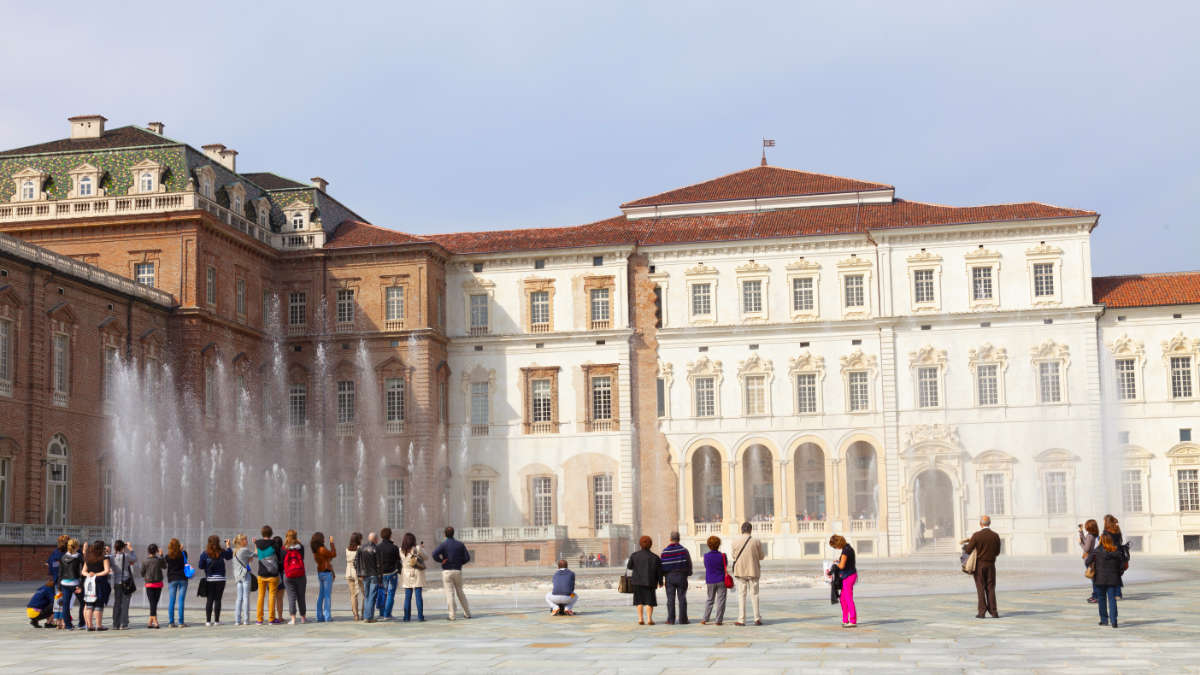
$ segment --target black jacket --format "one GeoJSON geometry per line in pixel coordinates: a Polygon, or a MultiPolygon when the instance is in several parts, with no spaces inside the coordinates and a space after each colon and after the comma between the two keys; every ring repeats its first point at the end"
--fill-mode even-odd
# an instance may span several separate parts
{"type": "Polygon", "coordinates": [[[360,578],[379,577],[379,557],[376,545],[368,542],[359,547],[355,560],[356,570],[360,578]]]}
{"type": "Polygon", "coordinates": [[[631,554],[627,564],[627,569],[631,570],[630,581],[633,585],[654,587],[663,582],[663,573],[661,561],[659,556],[646,549],[641,549],[631,554]]]}
{"type": "Polygon", "coordinates": [[[378,562],[379,574],[384,575],[388,575],[396,573],[399,569],[399,564],[400,556],[399,549],[391,540],[385,539],[379,542],[376,546],[378,557],[378,562]]]}
{"type": "Polygon", "coordinates": [[[1120,586],[1124,563],[1124,559],[1119,550],[1109,552],[1102,547],[1097,547],[1087,558],[1087,565],[1095,565],[1095,575],[1092,581],[1099,586],[1120,586]]]}

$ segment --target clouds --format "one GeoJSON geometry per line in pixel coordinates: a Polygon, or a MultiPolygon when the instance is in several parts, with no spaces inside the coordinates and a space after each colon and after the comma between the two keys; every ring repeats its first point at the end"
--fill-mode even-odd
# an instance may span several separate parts
{"type": "Polygon", "coordinates": [[[943,3],[758,3],[738,8],[725,3],[463,3],[434,7],[414,3],[344,4],[318,3],[163,4],[148,14],[133,5],[71,18],[13,2],[0,5],[5,24],[22,26],[0,48],[8,64],[4,82],[9,94],[0,105],[0,146],[12,147],[64,135],[67,115],[100,112],[117,124],[163,119],[169,136],[193,143],[221,142],[240,150],[239,166],[297,177],[327,176],[333,194],[379,224],[418,232],[581,223],[612,215],[621,202],[752,166],[762,135],[779,139],[771,163],[892,183],[901,197],[958,204],[1038,200],[1102,212],[1093,253],[1096,273],[1195,268],[1197,191],[1196,48],[1189,32],[1200,10],[1188,4],[1166,11],[1132,13],[1127,7],[943,3]]]}

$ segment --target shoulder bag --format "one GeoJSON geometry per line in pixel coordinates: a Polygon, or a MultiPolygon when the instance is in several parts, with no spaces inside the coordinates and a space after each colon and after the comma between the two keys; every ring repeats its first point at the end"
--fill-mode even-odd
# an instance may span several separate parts
{"type": "Polygon", "coordinates": [[[970,554],[966,556],[966,557],[962,564],[962,571],[966,574],[974,574],[977,563],[978,553],[978,548],[972,550],[970,554]]]}
{"type": "Polygon", "coordinates": [[[208,585],[208,581],[206,577],[200,579],[197,586],[197,597],[207,597],[208,585]]]}
{"type": "Polygon", "coordinates": [[[247,575],[250,580],[250,592],[257,592],[258,588],[258,582],[257,577],[252,571],[248,563],[243,563],[243,567],[245,568],[247,575]]]}
{"type": "Polygon", "coordinates": [[[725,571],[723,583],[726,589],[732,589],[734,586],[734,581],[728,569],[728,559],[726,555],[722,554],[725,571]]]}
{"type": "Polygon", "coordinates": [[[1094,579],[1096,570],[1095,569],[1095,564],[1089,565],[1085,568],[1085,578],[1094,579]]]}

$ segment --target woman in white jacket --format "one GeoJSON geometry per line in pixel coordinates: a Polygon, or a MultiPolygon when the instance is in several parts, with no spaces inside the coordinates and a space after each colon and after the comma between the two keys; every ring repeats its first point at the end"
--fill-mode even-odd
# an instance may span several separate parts
{"type": "Polygon", "coordinates": [[[426,582],[424,555],[421,547],[417,542],[414,534],[410,532],[403,536],[400,547],[402,568],[401,577],[401,585],[405,592],[403,614],[403,621],[411,621],[411,603],[414,593],[416,598],[417,620],[424,622],[422,590],[426,582]]]}

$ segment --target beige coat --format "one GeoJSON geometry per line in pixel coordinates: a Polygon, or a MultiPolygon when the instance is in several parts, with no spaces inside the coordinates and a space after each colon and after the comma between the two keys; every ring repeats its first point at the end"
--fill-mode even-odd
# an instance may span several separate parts
{"type": "Polygon", "coordinates": [[[426,584],[426,575],[425,570],[416,569],[412,566],[413,562],[417,557],[421,557],[427,565],[429,561],[425,559],[421,547],[418,545],[411,550],[408,555],[401,554],[401,588],[423,588],[426,584]]]}
{"type": "Polygon", "coordinates": [[[358,551],[346,549],[344,552],[345,556],[346,564],[345,578],[349,580],[357,579],[357,575],[355,569],[355,562],[358,551]]]}
{"type": "Polygon", "coordinates": [[[764,557],[760,541],[747,533],[739,536],[732,544],[729,554],[729,559],[732,566],[731,576],[756,579],[760,577],[761,571],[760,562],[764,557]]]}

